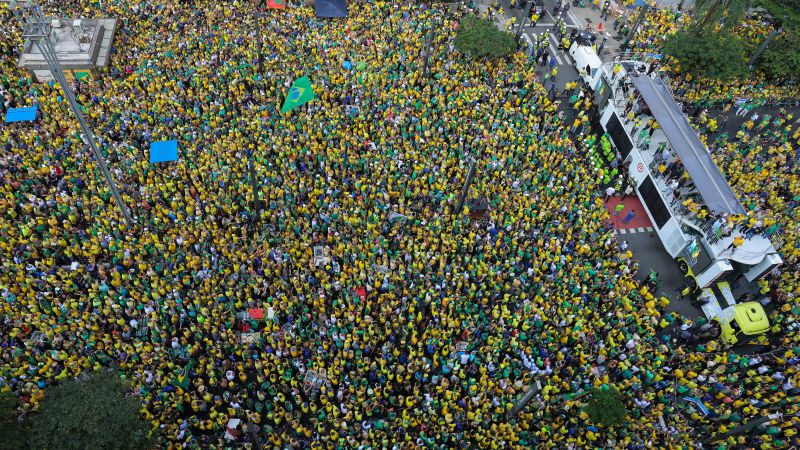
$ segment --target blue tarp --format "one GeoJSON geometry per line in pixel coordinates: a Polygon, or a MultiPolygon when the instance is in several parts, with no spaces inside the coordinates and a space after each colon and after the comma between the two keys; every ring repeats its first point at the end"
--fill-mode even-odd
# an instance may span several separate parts
{"type": "Polygon", "coordinates": [[[156,163],[161,162],[174,161],[178,159],[178,151],[177,140],[171,140],[167,141],[152,142],[150,146],[150,163],[156,163]]]}
{"type": "Polygon", "coordinates": [[[315,6],[316,16],[321,17],[333,18],[338,17],[348,17],[347,6],[345,0],[315,0],[315,6]]]}
{"type": "Polygon", "coordinates": [[[8,110],[6,115],[5,122],[7,123],[29,121],[34,121],[38,110],[38,106],[32,106],[34,107],[18,108],[12,108],[8,110]]]}

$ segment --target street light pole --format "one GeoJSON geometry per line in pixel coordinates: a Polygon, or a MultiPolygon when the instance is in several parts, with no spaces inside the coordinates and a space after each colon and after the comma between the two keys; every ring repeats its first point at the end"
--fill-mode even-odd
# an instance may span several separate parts
{"type": "Polygon", "coordinates": [[[253,149],[248,149],[248,164],[249,176],[251,183],[251,187],[253,191],[253,210],[255,215],[254,218],[254,225],[261,219],[260,209],[259,192],[256,180],[256,174],[254,164],[254,158],[255,148],[253,149]]]}
{"type": "Polygon", "coordinates": [[[476,170],[475,163],[475,159],[472,159],[470,163],[469,171],[466,179],[462,188],[462,191],[459,197],[456,214],[460,214],[463,209],[463,205],[466,197],[468,193],[469,187],[475,175],[476,170]]]}
{"type": "Polygon", "coordinates": [[[533,5],[533,0],[529,0],[527,3],[525,13],[521,22],[519,25],[519,28],[516,35],[516,40],[519,41],[522,31],[523,28],[526,20],[528,20],[530,16],[530,11],[533,5]]]}
{"type": "Polygon", "coordinates": [[[86,143],[92,151],[95,160],[117,204],[121,211],[128,226],[133,228],[134,224],[129,210],[122,199],[113,177],[109,171],[103,155],[96,142],[94,134],[86,123],[70,86],[61,68],[56,51],[51,40],[51,27],[45,19],[40,7],[35,0],[20,1],[12,0],[4,0],[17,18],[21,23],[23,31],[23,37],[34,43],[45,59],[52,75],[59,84],[70,107],[80,127],[86,143]]]}
{"type": "MultiPolygon", "coordinates": [[[[248,169],[251,186],[253,193],[252,206],[254,215],[253,225],[257,225],[261,218],[259,192],[258,186],[256,180],[256,175],[254,159],[254,154],[258,146],[256,141],[253,149],[248,149],[248,169]]],[[[263,67],[263,55],[262,34],[260,28],[260,20],[264,4],[264,0],[258,0],[256,3],[256,10],[254,16],[258,57],[258,65],[257,69],[259,77],[262,77],[264,72],[263,67]]]]}
{"type": "Polygon", "coordinates": [[[434,33],[434,24],[432,24],[430,30],[428,37],[425,54],[424,69],[424,76],[427,77],[429,68],[429,61],[433,39],[434,33]]]}
{"type": "Polygon", "coordinates": [[[263,449],[263,447],[259,436],[257,427],[253,423],[250,416],[250,411],[246,411],[246,415],[248,432],[250,433],[252,441],[256,449],[261,450],[263,449]]]}
{"type": "Polygon", "coordinates": [[[766,416],[760,416],[755,418],[724,433],[713,436],[704,442],[710,446],[717,442],[721,441],[730,437],[746,433],[752,429],[769,422],[773,420],[781,420],[784,416],[780,413],[774,413],[766,416]]]}
{"type": "Polygon", "coordinates": [[[255,20],[255,25],[256,37],[258,56],[258,67],[259,75],[263,75],[263,50],[262,35],[260,29],[260,20],[262,12],[261,8],[263,5],[263,0],[259,0],[259,1],[256,5],[256,12],[254,16],[255,20]]]}
{"type": "Polygon", "coordinates": [[[752,56],[748,62],[748,66],[752,68],[755,63],[761,56],[767,48],[777,35],[784,30],[781,28],[774,28],[770,33],[764,41],[752,56]]]}
{"type": "Polygon", "coordinates": [[[632,28],[628,34],[622,46],[625,49],[627,49],[630,42],[635,34],[636,31],[640,25],[643,20],[645,15],[649,8],[649,4],[644,4],[641,8],[638,16],[632,28]]]}

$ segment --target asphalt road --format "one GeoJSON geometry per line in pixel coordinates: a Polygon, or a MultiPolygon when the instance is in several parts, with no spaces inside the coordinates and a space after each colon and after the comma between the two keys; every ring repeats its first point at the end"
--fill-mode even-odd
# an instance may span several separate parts
{"type": "MultiPolygon", "coordinates": [[[[564,85],[568,82],[574,81],[579,73],[573,68],[571,58],[565,50],[559,48],[558,41],[552,29],[556,19],[551,15],[555,0],[545,0],[545,14],[540,18],[535,26],[530,26],[530,21],[526,19],[523,28],[521,36],[524,47],[536,41],[541,33],[546,33],[550,46],[550,54],[555,56],[558,69],[556,80],[557,91],[563,91],[564,85]]],[[[511,9],[509,0],[500,0],[499,4],[503,11],[502,17],[497,16],[493,19],[500,29],[505,29],[505,22],[515,16],[515,23],[511,32],[516,34],[525,14],[524,9],[511,9]]],[[[574,28],[583,28],[579,18],[571,11],[564,17],[568,33],[574,28]]],[[[537,64],[536,72],[540,75],[539,79],[543,80],[544,75],[549,68],[547,66],[543,67],[537,64]]],[[[478,2],[477,7],[482,11],[488,8],[491,3],[487,0],[483,3],[478,2]]]]}
{"type": "Polygon", "coordinates": [[[694,318],[703,316],[702,310],[691,302],[689,298],[681,298],[679,291],[685,283],[683,276],[680,272],[678,266],[666,251],[655,232],[645,232],[617,236],[618,242],[627,241],[629,246],[639,264],[639,272],[636,276],[636,280],[643,281],[649,276],[651,270],[658,272],[658,278],[661,283],[655,294],[669,298],[670,302],[666,310],[667,313],[677,312],[685,317],[694,318]]]}
{"type": "MultiPolygon", "coordinates": [[[[762,107],[749,112],[744,117],[735,115],[737,109],[732,107],[728,112],[723,112],[721,109],[713,108],[709,110],[709,116],[714,117],[720,125],[718,131],[709,135],[711,141],[723,132],[727,132],[729,137],[733,138],[741,125],[750,118],[756,111],[762,119],[766,115],[770,115],[773,119],[780,112],[781,108],[777,107],[762,107]]],[[[800,118],[800,108],[786,108],[787,112],[793,114],[792,123],[800,118]]],[[[688,112],[691,114],[693,109],[688,112]]]]}

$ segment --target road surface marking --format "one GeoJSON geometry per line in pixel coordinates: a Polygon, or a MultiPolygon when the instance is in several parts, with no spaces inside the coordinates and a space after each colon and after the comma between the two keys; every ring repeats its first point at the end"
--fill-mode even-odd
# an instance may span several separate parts
{"type": "Polygon", "coordinates": [[[522,34],[522,35],[524,39],[527,43],[528,44],[528,49],[524,52],[527,53],[527,50],[529,49],[533,49],[533,44],[530,38],[527,34],[523,33],[522,34]]]}
{"type": "Polygon", "coordinates": [[[550,47],[555,57],[557,62],[559,65],[563,65],[563,62],[559,54],[559,50],[558,42],[554,35],[552,33],[548,33],[549,38],[550,42],[550,47]]]}
{"type": "Polygon", "coordinates": [[[621,234],[630,234],[639,233],[650,232],[654,231],[652,227],[632,227],[630,228],[621,228],[616,231],[621,234]]]}
{"type": "MultiPolygon", "coordinates": [[[[568,21],[561,19],[564,21],[566,28],[575,28],[582,29],[584,28],[581,23],[578,19],[572,12],[570,9],[567,13],[570,17],[573,23],[572,25],[565,23],[568,21]]],[[[556,20],[554,16],[548,11],[550,10],[545,10],[548,16],[555,22],[556,20]]],[[[548,25],[554,25],[552,23],[548,25]]]]}
{"type": "Polygon", "coordinates": [[[581,23],[577,17],[574,14],[571,9],[567,11],[567,15],[570,17],[577,28],[583,28],[581,23]]]}

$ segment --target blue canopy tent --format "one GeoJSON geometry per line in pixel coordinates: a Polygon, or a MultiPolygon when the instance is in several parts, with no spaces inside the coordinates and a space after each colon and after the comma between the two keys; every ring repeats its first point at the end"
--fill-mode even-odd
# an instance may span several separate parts
{"type": "Polygon", "coordinates": [[[315,0],[315,6],[316,16],[329,18],[344,17],[348,17],[347,6],[345,0],[315,0]]]}
{"type": "Polygon", "coordinates": [[[38,110],[38,106],[36,104],[35,106],[22,108],[12,108],[8,110],[5,119],[5,123],[22,122],[26,122],[34,121],[38,110]]]}
{"type": "Polygon", "coordinates": [[[178,159],[178,151],[177,140],[152,142],[150,146],[150,163],[174,161],[178,159]]]}

